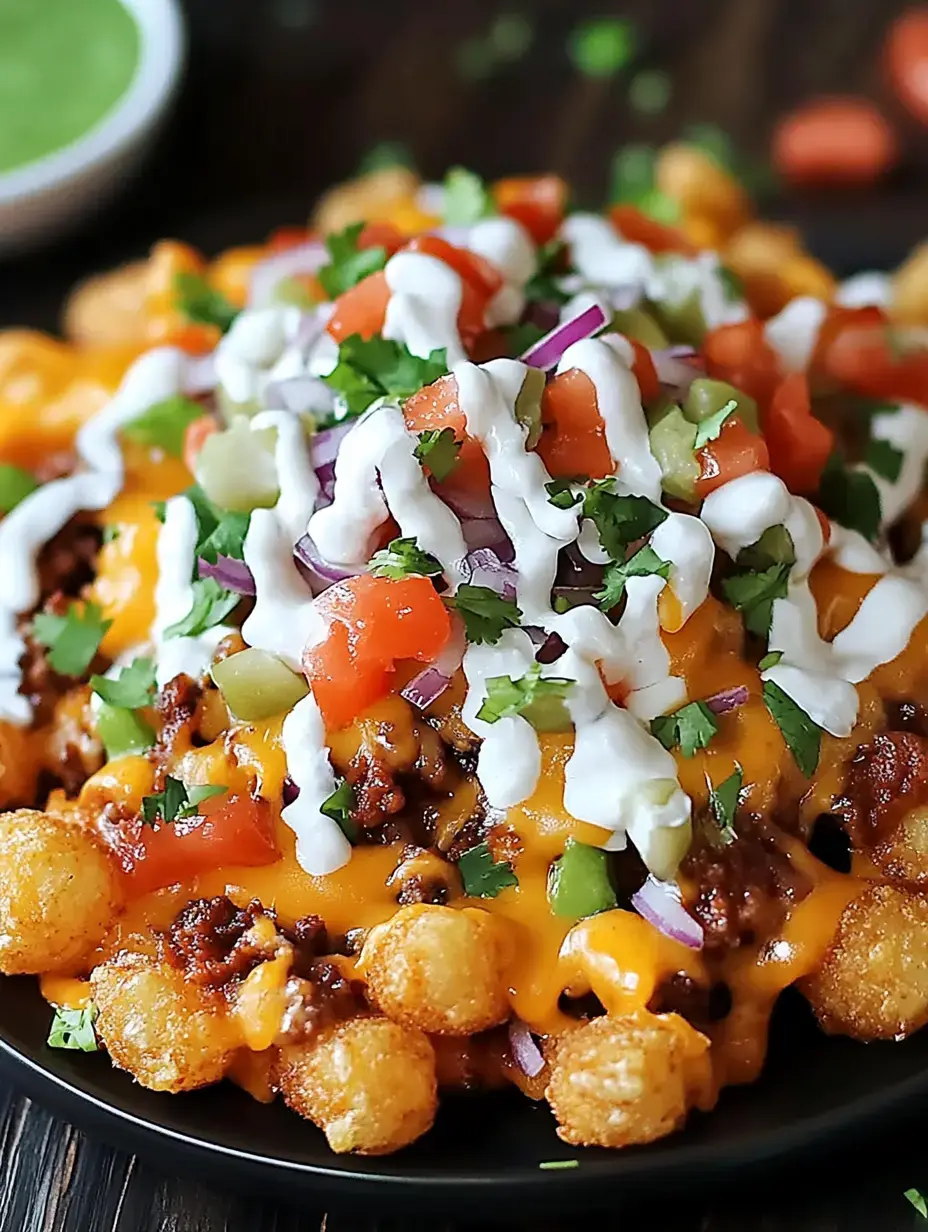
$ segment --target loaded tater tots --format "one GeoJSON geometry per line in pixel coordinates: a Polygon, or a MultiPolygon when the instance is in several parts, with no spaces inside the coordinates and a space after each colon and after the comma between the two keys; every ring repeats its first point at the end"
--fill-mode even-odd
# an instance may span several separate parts
{"type": "Polygon", "coordinates": [[[928,375],[921,249],[895,273],[837,282],[790,228],[761,221],[721,155],[678,142],[659,153],[648,193],[598,214],[568,209],[568,186],[555,174],[487,182],[459,167],[431,186],[406,169],[383,170],[329,192],[310,224],[210,260],[176,240],[157,244],[148,258],[84,282],[65,309],[65,343],[22,330],[0,335],[0,973],[38,975],[52,1015],[49,1046],[100,1050],[146,1088],[179,1093],[227,1079],[319,1126],[334,1151],[378,1154],[403,1149],[432,1127],[441,1089],[508,1086],[512,1097],[545,1101],[565,1142],[616,1148],[654,1142],[713,1106],[723,1085],[757,1078],[778,993],[796,983],[826,1031],[865,1040],[909,1035],[928,1021],[928,570],[923,476],[928,455],[928,375]]]}

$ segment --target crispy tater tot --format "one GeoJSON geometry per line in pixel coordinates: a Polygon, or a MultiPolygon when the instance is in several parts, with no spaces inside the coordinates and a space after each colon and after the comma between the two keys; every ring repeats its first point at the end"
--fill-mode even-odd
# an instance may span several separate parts
{"type": "Polygon", "coordinates": [[[338,231],[357,221],[389,218],[392,212],[412,204],[419,185],[418,177],[406,167],[394,166],[383,168],[333,187],[321,197],[313,214],[312,225],[323,234],[338,231]]]}
{"type": "Polygon", "coordinates": [[[91,975],[94,1002],[97,1008],[96,1031],[114,1063],[150,1089],[171,1092],[189,1091],[218,1081],[225,1075],[241,1038],[222,998],[209,996],[198,986],[184,980],[183,972],[140,954],[124,952],[94,969],[91,975]]]}
{"type": "Polygon", "coordinates": [[[844,1034],[860,1040],[889,1039],[907,1036],[928,1022],[928,895],[887,885],[874,885],[852,901],[842,913],[833,942],[819,970],[800,985],[824,1031],[834,1034],[844,1034]]]}
{"type": "Polygon", "coordinates": [[[711,1106],[711,1078],[708,1051],[710,1042],[677,1014],[655,1015],[643,1010],[620,1017],[600,1017],[561,1037],[554,1048],[551,1075],[545,1094],[558,1121],[558,1135],[568,1143],[616,1148],[655,1141],[681,1127],[691,1108],[711,1106]]]}
{"type": "Polygon", "coordinates": [[[432,1034],[470,1035],[500,1024],[509,1016],[508,992],[504,974],[505,956],[500,921],[480,909],[459,910],[444,906],[415,904],[400,909],[389,921],[370,930],[362,951],[361,963],[372,999],[388,1017],[432,1034]]]}
{"type": "Polygon", "coordinates": [[[928,807],[922,806],[905,813],[889,834],[882,838],[868,853],[873,862],[893,881],[902,881],[928,888],[928,807]]]}
{"type": "Polygon", "coordinates": [[[437,1089],[434,1051],[424,1034],[381,1017],[366,1017],[339,1023],[308,1042],[283,1048],[279,1060],[277,1080],[287,1105],[323,1129],[331,1149],[339,1153],[350,1152],[373,1155],[390,1153],[414,1141],[432,1126],[437,1106],[437,1089]]]}
{"type": "Polygon", "coordinates": [[[79,285],[68,300],[64,318],[64,329],[68,338],[82,346],[101,346],[142,342],[145,336],[144,308],[149,279],[149,262],[140,260],[106,273],[93,276],[79,285]]]}
{"type": "Polygon", "coordinates": [[[24,809],[0,817],[0,970],[8,975],[80,970],[81,962],[100,943],[122,905],[120,875],[116,864],[89,831],[50,814],[24,809]]]}

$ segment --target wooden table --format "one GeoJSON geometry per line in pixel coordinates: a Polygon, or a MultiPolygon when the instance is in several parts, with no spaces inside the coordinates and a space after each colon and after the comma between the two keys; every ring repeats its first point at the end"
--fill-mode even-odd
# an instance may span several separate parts
{"type": "MultiPolygon", "coordinates": [[[[882,96],[877,56],[880,35],[901,1],[866,0],[639,0],[621,5],[624,14],[641,17],[643,64],[668,69],[675,83],[671,104],[659,117],[638,116],[627,104],[627,79],[595,83],[576,76],[563,48],[578,18],[618,7],[585,0],[445,5],[408,0],[186,0],[191,32],[191,63],[179,107],[151,167],[125,197],[83,232],[52,250],[25,256],[0,269],[0,324],[53,328],[68,284],[92,271],[140,254],[159,235],[173,234],[214,250],[305,218],[314,195],[330,181],[351,174],[375,142],[403,139],[427,174],[438,175],[449,162],[470,164],[489,176],[550,167],[572,177],[587,202],[602,198],[610,155],[626,140],[662,141],[695,119],[717,121],[751,156],[761,157],[772,119],[782,108],[814,91],[852,89],[882,96]],[[506,54],[487,64],[488,37],[498,17],[510,16],[506,54]]],[[[206,1189],[93,1141],[7,1089],[0,1092],[0,1232],[347,1232],[359,1229],[452,1228],[440,1219],[377,1220],[372,1216],[278,1209],[271,1196],[247,1199],[206,1189]]],[[[752,1193],[651,1209],[620,1220],[627,1232],[893,1232],[922,1226],[903,1189],[928,1179],[928,1153],[918,1132],[883,1134],[816,1183],[780,1172],[752,1193]]],[[[925,231],[924,193],[928,148],[924,135],[906,123],[907,165],[892,188],[876,196],[808,201],[778,207],[799,220],[819,255],[848,271],[854,264],[889,265],[925,231]]]]}

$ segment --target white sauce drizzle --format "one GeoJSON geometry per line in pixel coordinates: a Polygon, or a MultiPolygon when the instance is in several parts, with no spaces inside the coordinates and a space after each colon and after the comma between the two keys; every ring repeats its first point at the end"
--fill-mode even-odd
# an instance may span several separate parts
{"type": "Polygon", "coordinates": [[[637,290],[638,296],[653,273],[654,262],[650,252],[641,245],[625,241],[608,220],[596,215],[584,213],[575,213],[568,216],[561,225],[559,236],[570,248],[572,263],[584,283],[612,291],[637,290]]]}
{"type": "Polygon", "coordinates": [[[656,303],[665,304],[674,309],[682,309],[691,298],[695,298],[699,305],[706,328],[710,330],[726,324],[733,324],[746,320],[750,314],[744,300],[732,298],[720,274],[720,263],[717,253],[710,251],[704,251],[691,258],[675,255],[662,257],[655,261],[654,270],[646,289],[648,299],[656,303]]]}
{"type": "Polygon", "coordinates": [[[524,227],[515,220],[500,216],[480,221],[471,227],[465,248],[488,259],[503,275],[504,285],[489,304],[486,317],[488,326],[509,325],[519,320],[525,306],[524,287],[537,270],[538,264],[534,244],[524,227]]]}
{"type": "Polygon", "coordinates": [[[460,276],[444,262],[433,256],[415,252],[399,252],[390,259],[383,270],[390,293],[383,332],[384,337],[404,343],[412,354],[426,359],[435,350],[445,348],[449,366],[464,358],[464,350],[459,334],[457,320],[462,298],[462,284],[460,276]]]}
{"type": "Polygon", "coordinates": [[[865,271],[855,275],[841,283],[836,292],[835,303],[847,307],[861,307],[874,306],[889,308],[892,303],[892,278],[884,272],[872,271],[865,271]]]}
{"type": "Polygon", "coordinates": [[[809,296],[802,296],[791,300],[780,312],[765,323],[764,334],[767,341],[777,355],[785,372],[801,372],[806,370],[816,347],[820,330],[827,314],[827,306],[819,299],[809,296]]]}

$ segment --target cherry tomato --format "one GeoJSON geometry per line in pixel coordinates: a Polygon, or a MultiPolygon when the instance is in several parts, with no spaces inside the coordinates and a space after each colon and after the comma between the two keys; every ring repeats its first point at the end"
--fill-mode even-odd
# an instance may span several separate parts
{"type": "Polygon", "coordinates": [[[611,207],[609,212],[611,221],[624,239],[630,242],[640,244],[656,254],[673,252],[693,256],[698,252],[697,247],[682,230],[654,219],[633,205],[622,204],[611,207]]]}
{"type": "Polygon", "coordinates": [[[802,185],[838,183],[871,183],[881,178],[897,161],[898,145],[894,132],[874,104],[863,98],[825,98],[804,104],[782,119],[774,132],[772,156],[776,168],[787,181],[802,185]]]}
{"type": "Polygon", "coordinates": [[[489,465],[480,443],[467,435],[466,418],[458,402],[458,390],[455,378],[449,373],[422,389],[403,403],[403,413],[407,427],[414,433],[451,428],[461,445],[456,465],[442,486],[451,492],[488,498],[490,483],[489,465]]]}
{"type": "Polygon", "coordinates": [[[351,335],[358,334],[363,338],[368,339],[382,332],[391,293],[383,270],[370,275],[343,293],[336,299],[333,313],[327,325],[328,332],[339,344],[351,335]]]}

